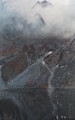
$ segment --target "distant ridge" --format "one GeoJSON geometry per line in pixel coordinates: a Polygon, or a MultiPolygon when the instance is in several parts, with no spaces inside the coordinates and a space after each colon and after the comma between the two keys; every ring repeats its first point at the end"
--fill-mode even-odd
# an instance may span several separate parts
{"type": "Polygon", "coordinates": [[[36,7],[37,6],[45,7],[52,6],[52,3],[49,2],[45,0],[43,1],[38,1],[34,4],[36,5],[33,5],[32,9],[36,7]]]}

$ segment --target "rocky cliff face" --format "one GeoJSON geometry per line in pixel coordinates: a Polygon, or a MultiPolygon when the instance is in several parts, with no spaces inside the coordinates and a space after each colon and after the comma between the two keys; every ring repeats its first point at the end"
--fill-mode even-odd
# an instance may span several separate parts
{"type": "Polygon", "coordinates": [[[17,76],[18,76],[18,74],[22,72],[29,66],[37,61],[37,59],[39,59],[43,56],[49,51],[51,50],[53,51],[60,48],[60,44],[62,44],[55,38],[51,38],[47,40],[47,38],[46,38],[40,42],[40,40],[39,40],[37,45],[36,41],[34,44],[34,39],[32,45],[31,43],[29,44],[25,44],[20,47],[17,48],[17,45],[16,48],[17,49],[15,49],[11,47],[11,49],[9,49],[9,46],[6,50],[5,48],[1,55],[2,57],[2,55],[6,57],[0,61],[1,64],[4,64],[2,68],[2,77],[5,82],[6,80],[6,82],[11,80],[17,76]]]}
{"type": "Polygon", "coordinates": [[[19,51],[18,54],[10,59],[9,58],[4,59],[4,65],[2,65],[1,70],[1,81],[4,81],[4,88],[1,89],[0,94],[0,115],[1,119],[5,120],[5,118],[9,120],[15,119],[16,120],[26,120],[24,119],[31,120],[63,120],[67,119],[65,120],[71,120],[75,118],[75,108],[74,101],[75,97],[74,93],[75,81],[75,56],[75,45],[74,47],[75,42],[74,40],[70,43],[68,44],[61,44],[61,47],[57,47],[57,43],[56,41],[52,43],[50,40],[36,45],[36,47],[32,44],[28,45],[24,44],[19,51]],[[8,111],[6,111],[7,106],[9,106],[8,111]],[[62,46],[64,45],[64,49],[62,46]],[[53,46],[52,48],[50,47],[53,46]],[[56,46],[55,48],[53,47],[56,46]]]}

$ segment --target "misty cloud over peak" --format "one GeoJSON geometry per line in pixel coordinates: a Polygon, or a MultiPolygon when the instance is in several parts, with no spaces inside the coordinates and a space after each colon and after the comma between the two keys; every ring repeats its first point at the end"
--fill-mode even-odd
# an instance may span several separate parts
{"type": "Polygon", "coordinates": [[[45,1],[41,0],[37,1],[38,0],[3,0],[0,2],[0,6],[2,6],[4,7],[0,8],[0,22],[1,26],[5,26],[6,24],[10,24],[12,19],[10,19],[12,16],[16,18],[17,22],[16,24],[17,24],[16,30],[21,31],[24,33],[29,34],[27,35],[36,34],[38,37],[38,34],[51,35],[53,34],[54,35],[62,36],[67,38],[73,36],[74,36],[75,32],[75,15],[74,11],[75,7],[75,3],[74,0],[70,1],[72,0],[47,0],[49,1],[43,0],[45,1]],[[44,6],[42,5],[47,5],[44,7],[39,7],[39,5],[44,6]],[[19,18],[23,20],[23,24],[22,21],[19,21],[19,18]],[[33,8],[35,9],[32,9],[33,6],[36,6],[36,5],[38,6],[33,8]],[[52,7],[48,7],[49,5],[52,7]],[[51,6],[50,4],[51,4],[53,5],[51,6]],[[25,24],[24,22],[25,20],[25,24]],[[23,25],[24,24],[26,25],[23,25]]]}

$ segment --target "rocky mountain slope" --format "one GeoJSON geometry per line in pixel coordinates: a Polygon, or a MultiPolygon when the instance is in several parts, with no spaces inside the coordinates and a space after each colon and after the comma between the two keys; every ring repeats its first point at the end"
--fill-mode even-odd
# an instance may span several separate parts
{"type": "MultiPolygon", "coordinates": [[[[2,88],[0,94],[1,102],[0,109],[2,112],[2,114],[0,112],[1,118],[3,115],[4,120],[6,115],[8,119],[13,119],[12,113],[15,114],[17,115],[16,120],[18,119],[18,117],[23,120],[24,119],[31,120],[49,120],[49,119],[53,120],[58,119],[62,120],[74,119],[75,117],[74,110],[75,112],[74,99],[74,92],[75,82],[74,77],[75,79],[74,72],[74,66],[75,56],[74,58],[75,52],[75,41],[73,40],[70,44],[66,44],[64,48],[65,49],[58,47],[51,49],[53,48],[48,47],[50,40],[48,43],[44,44],[39,44],[36,48],[32,45],[26,46],[28,45],[24,45],[22,49],[20,51],[17,56],[12,59],[9,59],[9,61],[6,61],[4,65],[2,65],[1,70],[1,77],[3,82],[4,80],[4,88],[2,88]],[[6,105],[10,105],[8,111],[4,110],[6,109],[6,105]],[[6,101],[4,102],[5,106],[5,108],[2,102],[3,100],[7,100],[7,103],[6,101]],[[12,103],[16,111],[13,112],[12,103]],[[13,103],[9,102],[13,100],[13,103]],[[8,117],[8,113],[9,115],[11,117],[8,117]]],[[[53,44],[53,46],[57,45],[55,43],[56,41],[53,44]]]]}

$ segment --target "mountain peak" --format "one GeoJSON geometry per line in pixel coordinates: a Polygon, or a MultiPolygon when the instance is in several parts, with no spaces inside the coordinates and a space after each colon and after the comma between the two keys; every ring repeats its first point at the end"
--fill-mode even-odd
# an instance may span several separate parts
{"type": "Polygon", "coordinates": [[[37,1],[36,4],[31,8],[35,8],[37,6],[45,7],[52,6],[52,4],[48,1],[45,0],[41,1],[37,1]]]}

